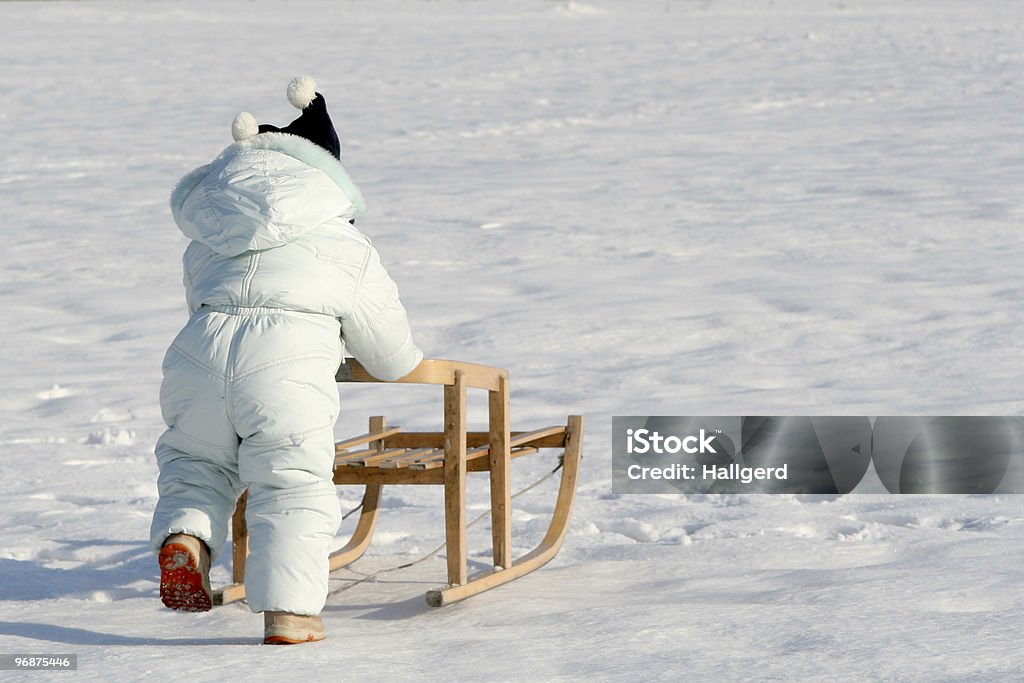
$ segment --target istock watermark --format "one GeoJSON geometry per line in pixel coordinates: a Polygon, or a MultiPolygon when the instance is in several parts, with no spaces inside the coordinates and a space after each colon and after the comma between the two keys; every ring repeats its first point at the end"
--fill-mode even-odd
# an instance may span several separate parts
{"type": "Polygon", "coordinates": [[[659,453],[679,453],[680,451],[691,454],[702,453],[716,453],[711,443],[711,439],[702,428],[697,436],[687,436],[681,438],[675,435],[663,436],[658,432],[642,428],[635,430],[631,428],[626,430],[627,436],[627,452],[641,454],[650,452],[659,453]]]}
{"type": "Polygon", "coordinates": [[[613,492],[618,493],[803,493],[826,494],[867,493],[1024,493],[1024,417],[994,416],[870,417],[822,416],[619,416],[613,418],[613,492]]]}

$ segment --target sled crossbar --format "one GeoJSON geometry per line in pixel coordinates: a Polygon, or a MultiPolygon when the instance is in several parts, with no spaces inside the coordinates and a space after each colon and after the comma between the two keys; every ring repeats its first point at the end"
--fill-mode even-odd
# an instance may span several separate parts
{"type": "MultiPolygon", "coordinates": [[[[428,605],[439,606],[455,602],[523,576],[545,564],[559,551],[568,528],[582,454],[583,416],[570,415],[565,424],[514,433],[510,428],[510,396],[508,371],[499,368],[448,360],[426,359],[406,377],[391,383],[435,384],[443,387],[443,432],[407,432],[396,426],[389,426],[383,416],[370,417],[367,433],[336,443],[334,484],[365,486],[359,519],[349,543],[329,557],[331,572],[360,559],[370,544],[376,522],[383,485],[443,485],[448,584],[426,594],[428,605]],[[510,463],[513,459],[548,449],[562,450],[561,480],[549,528],[538,547],[518,558],[512,559],[510,463]],[[490,484],[493,568],[470,577],[466,539],[466,474],[472,472],[489,472],[490,484]],[[488,431],[467,431],[467,390],[479,388],[488,392],[488,431]]],[[[246,494],[241,495],[232,523],[233,584],[215,592],[217,605],[244,599],[245,561],[248,549],[245,515],[246,494]]],[[[379,382],[354,360],[348,359],[335,375],[338,382],[379,382]]]]}

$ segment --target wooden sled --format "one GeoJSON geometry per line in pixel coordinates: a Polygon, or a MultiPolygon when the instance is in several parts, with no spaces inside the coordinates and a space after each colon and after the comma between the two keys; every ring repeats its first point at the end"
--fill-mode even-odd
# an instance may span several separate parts
{"type": "MultiPolygon", "coordinates": [[[[376,523],[382,487],[386,484],[442,485],[444,492],[448,585],[426,593],[427,604],[436,607],[456,602],[525,575],[546,564],[560,549],[568,528],[582,454],[583,416],[569,416],[566,424],[527,432],[511,431],[509,378],[506,370],[483,365],[445,360],[426,359],[410,374],[394,383],[434,384],[443,386],[444,427],[442,432],[406,432],[388,425],[384,417],[370,417],[368,433],[336,443],[334,484],[365,486],[359,520],[349,543],[329,557],[331,572],[358,560],[368,549],[376,523]],[[563,449],[561,482],[550,526],[539,546],[519,558],[512,559],[510,460],[543,449],[563,449]],[[471,577],[468,573],[466,534],[466,477],[468,472],[490,472],[493,568],[471,577]],[[488,432],[467,432],[467,390],[472,388],[488,391],[488,432]]],[[[245,562],[248,550],[245,518],[246,496],[241,495],[232,522],[232,554],[233,584],[214,592],[215,605],[244,599],[245,562]]],[[[337,373],[337,382],[379,382],[354,360],[349,358],[337,373]]]]}

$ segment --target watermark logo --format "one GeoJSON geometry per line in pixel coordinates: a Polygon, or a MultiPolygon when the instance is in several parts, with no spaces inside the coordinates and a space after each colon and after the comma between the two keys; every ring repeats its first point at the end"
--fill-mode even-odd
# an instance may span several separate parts
{"type": "Polygon", "coordinates": [[[716,453],[711,438],[707,436],[704,429],[700,429],[699,435],[686,436],[681,438],[675,435],[663,436],[659,432],[642,428],[640,429],[627,429],[627,452],[631,454],[639,454],[652,453],[663,454],[667,453],[672,454],[682,452],[690,454],[705,453],[716,453]]]}
{"type": "Polygon", "coordinates": [[[613,418],[613,491],[617,493],[802,493],[825,494],[868,493],[1024,493],[1024,417],[992,417],[704,416],[622,416],[613,418]]]}

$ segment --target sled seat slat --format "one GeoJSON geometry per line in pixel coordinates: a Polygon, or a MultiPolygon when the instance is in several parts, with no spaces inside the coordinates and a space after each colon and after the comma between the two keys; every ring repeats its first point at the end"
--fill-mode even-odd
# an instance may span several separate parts
{"type": "MultiPolygon", "coordinates": [[[[350,467],[356,467],[360,468],[369,466],[390,469],[403,468],[414,464],[423,459],[435,457],[438,453],[437,449],[424,448],[422,449],[386,449],[382,451],[367,450],[336,458],[335,468],[350,467]]],[[[443,450],[440,454],[443,461],[443,450]]]]}
{"type": "MultiPolygon", "coordinates": [[[[408,467],[416,469],[432,469],[443,465],[445,454],[443,448],[392,448],[390,437],[400,433],[407,437],[417,436],[416,432],[400,432],[400,428],[393,428],[377,433],[368,433],[339,443],[336,447],[335,467],[361,467],[374,466],[386,469],[398,469],[408,467]],[[361,443],[375,442],[386,444],[383,449],[373,448],[349,452],[346,447],[361,443]]],[[[527,432],[517,432],[510,439],[508,444],[513,458],[528,454],[537,453],[542,444],[546,444],[554,437],[558,438],[550,445],[557,447],[564,444],[565,426],[553,426],[527,432]]],[[[467,465],[490,454],[490,445],[479,445],[466,451],[467,465]]],[[[420,433],[431,442],[435,436],[443,441],[443,433],[420,433]]],[[[470,466],[468,471],[486,471],[488,467],[470,466]]],[[[485,434],[480,432],[480,441],[485,434]]]]}
{"type": "Polygon", "coordinates": [[[399,454],[393,456],[378,462],[375,466],[385,469],[394,469],[406,467],[424,458],[429,457],[437,452],[438,449],[428,448],[417,448],[413,449],[401,449],[399,454]]]}
{"type": "Polygon", "coordinates": [[[356,446],[380,440],[398,434],[403,430],[401,426],[395,426],[377,433],[368,433],[341,441],[335,444],[335,450],[336,454],[340,454],[356,446]]]}
{"type": "MultiPolygon", "coordinates": [[[[467,471],[474,472],[490,471],[489,464],[487,459],[490,449],[483,447],[467,452],[467,471]]],[[[431,456],[427,459],[423,459],[407,464],[412,470],[427,470],[442,467],[444,463],[443,453],[439,456],[431,456]]],[[[538,449],[531,447],[522,447],[511,450],[510,454],[511,458],[537,453],[538,449]]]]}
{"type": "Polygon", "coordinates": [[[370,449],[344,453],[335,457],[335,468],[344,466],[355,467],[363,467],[373,465],[377,465],[381,462],[386,460],[406,453],[406,449],[394,449],[376,450],[370,449]]]}
{"type": "MultiPolygon", "coordinates": [[[[444,453],[435,449],[423,448],[425,449],[389,449],[384,451],[364,450],[344,453],[336,457],[334,469],[374,467],[387,470],[406,468],[424,470],[443,467],[444,453]]],[[[467,470],[475,472],[488,471],[489,467],[486,456],[489,455],[490,447],[480,447],[467,452],[467,470]]],[[[538,453],[540,448],[528,445],[512,447],[510,454],[512,458],[538,453]]]]}
{"type": "MultiPolygon", "coordinates": [[[[557,434],[561,435],[564,444],[565,426],[556,426],[523,433],[510,439],[508,445],[512,452],[512,457],[516,457],[515,449],[521,446],[543,438],[557,434]]],[[[444,452],[440,451],[415,462],[412,466],[419,469],[427,469],[435,463],[443,463],[444,452]]],[[[488,455],[490,451],[490,446],[481,446],[467,451],[466,456],[467,462],[488,455]]],[[[534,448],[529,452],[536,453],[538,449],[534,448]]],[[[517,455],[526,455],[522,452],[517,455]]]]}

